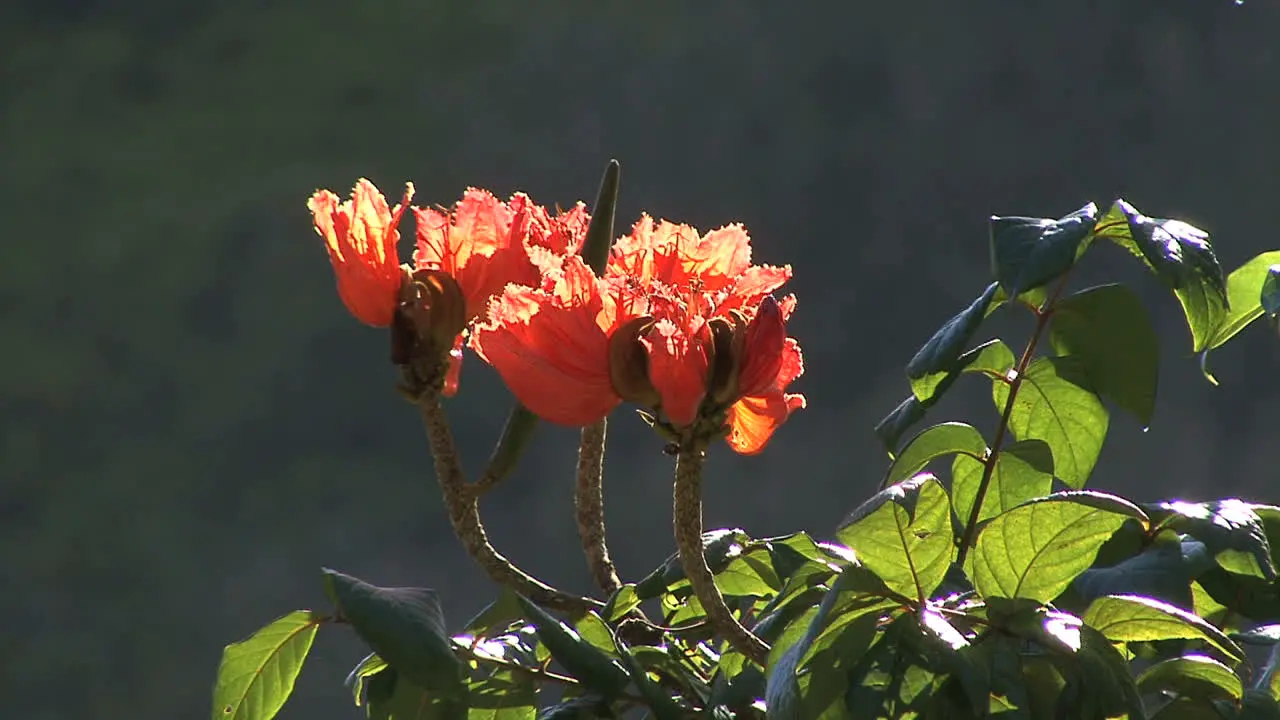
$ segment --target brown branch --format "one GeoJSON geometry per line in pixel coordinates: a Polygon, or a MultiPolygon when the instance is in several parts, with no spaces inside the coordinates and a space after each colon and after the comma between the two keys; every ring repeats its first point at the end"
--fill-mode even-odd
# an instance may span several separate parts
{"type": "Polygon", "coordinates": [[[582,548],[594,581],[608,596],[614,593],[621,585],[616,569],[610,557],[606,543],[603,492],[603,467],[607,420],[603,419],[582,428],[576,475],[575,504],[575,515],[582,548]]]}
{"type": "Polygon", "coordinates": [[[434,459],[435,469],[452,527],[469,554],[486,572],[494,582],[511,588],[538,604],[553,609],[575,614],[604,607],[598,601],[565,593],[549,586],[521,570],[492,546],[480,518],[477,496],[467,484],[461,468],[451,430],[437,393],[429,391],[419,398],[418,404],[434,459]]]}
{"type": "Polygon", "coordinates": [[[770,647],[745,627],[734,617],[714,582],[714,576],[704,557],[701,491],[702,471],[705,458],[705,444],[697,442],[686,442],[679,450],[676,465],[673,498],[673,519],[675,538],[683,568],[695,594],[714,628],[726,637],[731,647],[763,667],[766,663],[770,647]]]}

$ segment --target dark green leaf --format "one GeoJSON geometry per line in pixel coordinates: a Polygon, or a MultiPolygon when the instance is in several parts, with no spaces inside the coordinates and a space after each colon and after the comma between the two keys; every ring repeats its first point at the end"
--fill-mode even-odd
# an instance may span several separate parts
{"type": "Polygon", "coordinates": [[[1163,691],[1171,692],[1181,696],[1205,700],[1223,699],[1240,700],[1244,689],[1240,678],[1229,667],[1208,656],[1193,654],[1160,662],[1146,669],[1138,676],[1136,683],[1139,690],[1144,693],[1163,691]]]}
{"type": "Polygon", "coordinates": [[[993,339],[962,354],[950,368],[911,380],[912,391],[915,398],[920,401],[925,408],[932,406],[962,373],[981,373],[1003,376],[1014,365],[1015,359],[1011,351],[1005,343],[997,339],[993,339]]]}
{"type": "Polygon", "coordinates": [[[1256,622],[1273,622],[1280,621],[1280,583],[1265,581],[1250,575],[1243,575],[1227,572],[1214,562],[1214,566],[1197,577],[1197,581],[1213,600],[1230,609],[1231,614],[1245,617],[1256,622]]]}
{"type": "Polygon", "coordinates": [[[587,694],[566,699],[561,702],[543,709],[537,714],[537,720],[590,720],[596,718],[614,718],[615,714],[606,700],[595,694],[587,694]]]}
{"type": "Polygon", "coordinates": [[[437,693],[450,693],[461,689],[462,665],[454,654],[438,598],[434,591],[422,588],[386,588],[374,586],[336,571],[326,569],[324,573],[327,586],[339,612],[371,649],[397,670],[400,678],[437,693]]]}
{"type": "Polygon", "coordinates": [[[1147,597],[1128,595],[1116,595],[1099,598],[1092,603],[1083,617],[1085,623],[1102,633],[1112,642],[1125,642],[1182,639],[1202,640],[1223,653],[1225,657],[1237,662],[1243,659],[1243,651],[1221,631],[1198,616],[1174,606],[1147,597]]]}
{"type": "Polygon", "coordinates": [[[352,692],[355,705],[360,706],[363,702],[363,692],[366,679],[384,670],[388,665],[375,653],[371,653],[362,660],[349,674],[345,683],[352,692]]]}
{"type": "Polygon", "coordinates": [[[922,474],[886,489],[874,496],[852,513],[848,522],[837,533],[837,538],[856,553],[862,564],[880,578],[889,589],[902,595],[920,600],[927,599],[945,576],[955,552],[952,536],[950,501],[945,490],[933,475],[922,474]]]}
{"type": "Polygon", "coordinates": [[[1057,355],[1076,357],[1090,388],[1132,414],[1145,426],[1149,425],[1154,409],[1158,380],[1158,341],[1145,308],[1137,296],[1123,285],[1105,285],[1088,289],[1067,297],[1056,305],[1052,316],[1050,340],[1057,355]]]}
{"type": "Polygon", "coordinates": [[[1140,553],[1109,567],[1091,567],[1078,576],[1071,587],[1085,604],[1105,595],[1140,595],[1157,599],[1190,611],[1194,609],[1191,585],[1194,576],[1193,567],[1184,556],[1182,543],[1175,533],[1165,531],[1157,534],[1155,540],[1140,553]]]}
{"type": "Polygon", "coordinates": [[[981,434],[972,425],[956,422],[949,422],[930,427],[919,433],[908,443],[890,466],[881,487],[898,483],[914,475],[936,458],[953,454],[966,455],[978,460],[985,456],[987,445],[981,434]]]}
{"type": "MultiPolygon", "coordinates": [[[[1055,475],[1072,488],[1083,487],[1099,456],[1109,424],[1109,415],[1081,371],[1079,361],[1072,357],[1052,358],[1041,357],[1032,362],[1022,378],[1009,418],[1009,428],[1019,440],[1038,439],[1047,443],[1053,454],[1055,475]]],[[[993,398],[998,412],[1003,412],[1011,385],[997,379],[993,384],[993,398]]]]}
{"type": "Polygon", "coordinates": [[[1097,219],[1098,209],[1093,202],[1058,220],[1022,217],[992,217],[990,221],[991,254],[996,278],[1011,297],[1042,286],[1057,278],[1070,269],[1087,245],[1082,247],[1082,241],[1090,238],[1097,219]]]}
{"type": "Polygon", "coordinates": [[[1214,251],[1207,232],[1181,221],[1147,217],[1123,200],[1118,200],[1098,224],[1098,236],[1108,238],[1129,250],[1139,258],[1173,289],[1181,304],[1193,337],[1193,351],[1199,352],[1208,348],[1210,340],[1228,316],[1228,299],[1223,271],[1214,251]],[[1121,217],[1126,221],[1124,226],[1114,221],[1121,217]]]}
{"type": "Polygon", "coordinates": [[[1251,689],[1245,691],[1239,714],[1235,716],[1235,720],[1280,720],[1280,705],[1274,697],[1266,690],[1251,689]]]}
{"type": "Polygon", "coordinates": [[[223,653],[214,690],[212,716],[213,720],[268,720],[276,715],[291,693],[317,632],[320,619],[310,611],[303,610],[290,613],[265,626],[243,641],[226,646],[223,653]]]}
{"type": "Polygon", "coordinates": [[[548,649],[555,660],[589,689],[608,699],[616,698],[628,682],[628,675],[618,661],[586,641],[574,630],[547,613],[535,604],[521,596],[520,601],[525,614],[535,626],[539,638],[548,649]]]}
{"type": "MultiPolygon", "coordinates": [[[[1048,495],[1052,488],[1053,472],[1053,454],[1045,442],[1033,439],[1015,442],[1005,447],[997,457],[990,484],[978,520],[983,522],[1027,501],[1048,495]]],[[[952,502],[956,515],[963,522],[968,522],[985,467],[984,463],[968,455],[961,454],[956,456],[952,466],[952,502]]]]}
{"type": "Polygon", "coordinates": [[[912,426],[924,418],[926,413],[926,408],[915,396],[909,396],[875,426],[874,431],[891,458],[895,455],[898,443],[903,434],[912,426]]]}
{"type": "Polygon", "coordinates": [[[986,315],[988,309],[999,283],[993,283],[971,305],[951,319],[936,332],[907,364],[907,374],[909,379],[917,379],[933,373],[943,372],[951,370],[986,315]]]}
{"type": "MultiPolygon", "coordinates": [[[[1083,686],[1081,690],[1090,697],[1086,705],[1100,708],[1099,717],[1125,717],[1129,720],[1145,720],[1146,714],[1141,699],[1125,659],[1107,638],[1093,628],[1086,625],[1080,628],[1081,644],[1074,663],[1078,667],[1083,686]]],[[[1092,714],[1066,715],[1066,717],[1092,717],[1092,714]]]]}
{"type": "Polygon", "coordinates": [[[1272,561],[1270,545],[1262,519],[1251,504],[1234,498],[1198,503],[1182,501],[1167,501],[1148,507],[1148,512],[1159,525],[1190,535],[1203,542],[1221,567],[1232,573],[1249,575],[1270,581],[1277,579],[1277,571],[1272,561]]]}
{"type": "Polygon", "coordinates": [[[1134,506],[1130,512],[1123,500],[1098,493],[1076,492],[1055,494],[1025,504],[997,516],[981,529],[973,549],[966,560],[965,570],[979,594],[986,597],[1029,598],[1046,604],[1062,593],[1079,574],[1092,565],[1098,550],[1127,519],[1142,513],[1134,506]]]}
{"type": "Polygon", "coordinates": [[[1274,264],[1268,268],[1266,277],[1261,287],[1260,304],[1263,311],[1269,315],[1274,315],[1280,312],[1280,264],[1274,264]]]}
{"type": "Polygon", "coordinates": [[[649,677],[645,669],[637,659],[633,657],[627,645],[617,638],[615,650],[640,694],[645,700],[652,717],[656,720],[681,720],[685,715],[684,709],[671,693],[660,686],[649,677]]]}
{"type": "Polygon", "coordinates": [[[468,703],[462,693],[433,693],[412,682],[392,666],[369,679],[368,718],[382,720],[461,720],[468,717],[468,703]]]}

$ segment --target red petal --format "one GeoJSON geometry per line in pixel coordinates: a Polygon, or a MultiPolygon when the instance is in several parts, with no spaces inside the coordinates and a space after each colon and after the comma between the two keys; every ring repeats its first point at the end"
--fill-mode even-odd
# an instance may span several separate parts
{"type": "Polygon", "coordinates": [[[787,338],[786,327],[779,305],[771,296],[764,296],[754,317],[747,326],[738,386],[741,396],[759,395],[774,386],[782,363],[787,338]]]}
{"type": "Polygon", "coordinates": [[[516,397],[534,413],[552,422],[568,425],[586,425],[602,418],[620,402],[610,381],[607,337],[596,322],[601,305],[599,295],[569,281],[562,281],[554,294],[524,286],[511,285],[490,304],[488,321],[477,327],[472,340],[472,347],[496,369],[516,397]]]}
{"type": "Polygon", "coordinates": [[[691,424],[696,417],[698,408],[705,396],[708,371],[708,360],[704,344],[696,339],[698,332],[681,329],[668,319],[658,321],[641,340],[649,350],[650,380],[662,399],[661,410],[676,427],[691,424]]]}

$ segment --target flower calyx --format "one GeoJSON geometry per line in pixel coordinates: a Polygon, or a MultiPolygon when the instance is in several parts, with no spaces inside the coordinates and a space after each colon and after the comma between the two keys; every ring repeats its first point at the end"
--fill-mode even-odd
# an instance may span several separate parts
{"type": "Polygon", "coordinates": [[[419,400],[424,394],[443,392],[446,396],[454,394],[457,387],[457,364],[451,356],[461,354],[461,335],[467,324],[466,299],[460,286],[449,273],[434,269],[411,270],[402,266],[403,279],[391,328],[391,360],[401,371],[401,391],[412,400],[419,400]]]}

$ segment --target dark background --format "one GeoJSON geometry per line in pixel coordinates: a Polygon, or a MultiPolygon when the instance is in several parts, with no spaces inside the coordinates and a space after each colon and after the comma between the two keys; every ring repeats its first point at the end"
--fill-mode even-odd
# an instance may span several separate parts
{"type": "MultiPolygon", "coordinates": [[[[27,0],[0,5],[0,313],[4,352],[0,377],[0,716],[29,719],[203,717],[222,646],[290,609],[324,605],[317,570],[326,564],[378,583],[440,587],[451,622],[460,623],[493,592],[448,532],[415,413],[393,393],[385,334],[360,326],[344,312],[304,201],[318,185],[344,193],[363,174],[393,196],[411,178],[421,203],[452,203],[467,185],[528,193],[545,205],[592,199],[605,161],[624,163],[620,232],[643,210],[708,229],[740,219],[753,235],[758,262],[793,263],[800,306],[793,325],[809,367],[798,386],[811,401],[756,459],[714,451],[707,484],[708,526],[738,525],[759,536],[805,528],[822,535],[875,487],[887,461],[870,428],[908,392],[901,367],[923,340],[987,284],[986,217],[992,213],[1055,216],[1120,194],[1149,214],[1180,217],[1211,230],[1227,270],[1280,243],[1273,218],[1280,195],[1280,5],[1259,1],[876,3],[652,2],[473,3],[204,0],[114,2],[27,0]]],[[[1259,323],[1214,357],[1222,388],[1201,380],[1177,303],[1121,251],[1099,246],[1080,273],[1082,281],[1122,278],[1140,287],[1161,336],[1163,362],[1158,416],[1147,434],[1118,412],[1092,484],[1146,498],[1237,494],[1280,501],[1273,461],[1279,344],[1259,323]]],[[[564,587],[588,589],[569,509],[575,431],[545,426],[522,468],[483,507],[495,544],[532,571],[564,587]]],[[[613,553],[625,577],[636,579],[669,553],[669,458],[628,410],[614,416],[606,480],[613,553]]],[[[340,682],[362,651],[342,629],[325,628],[285,717],[358,718],[340,682]]],[[[484,462],[510,401],[495,375],[472,356],[450,411],[471,471],[484,462]]],[[[970,378],[933,417],[992,422],[988,387],[970,378]]],[[[1010,312],[992,330],[1025,332],[1028,318],[1010,312]]]]}

